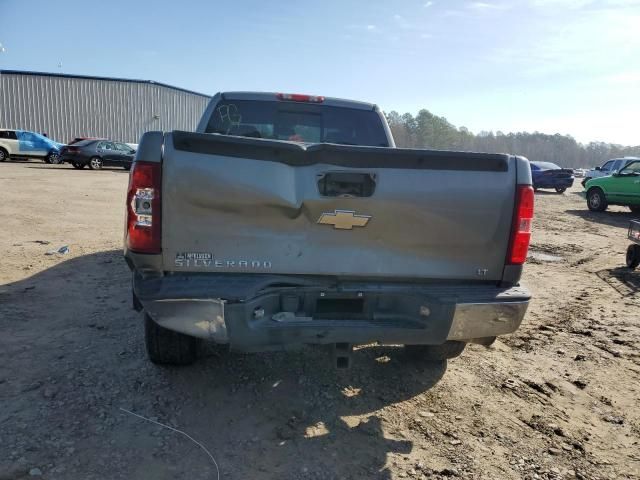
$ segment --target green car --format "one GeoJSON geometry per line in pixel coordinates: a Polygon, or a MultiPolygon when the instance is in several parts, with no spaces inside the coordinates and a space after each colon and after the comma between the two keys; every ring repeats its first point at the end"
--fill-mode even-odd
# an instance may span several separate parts
{"type": "Polygon", "coordinates": [[[640,161],[633,161],[628,164],[618,172],[614,173],[610,176],[602,177],[589,180],[585,186],[585,190],[588,208],[592,211],[605,211],[609,205],[615,205],[628,206],[633,213],[640,213],[640,161]]]}

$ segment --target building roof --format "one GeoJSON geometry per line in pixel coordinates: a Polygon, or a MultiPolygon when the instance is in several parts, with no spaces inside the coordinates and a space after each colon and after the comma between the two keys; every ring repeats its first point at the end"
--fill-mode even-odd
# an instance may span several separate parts
{"type": "Polygon", "coordinates": [[[150,80],[131,79],[107,77],[82,75],[56,73],[10,70],[2,69],[4,70],[0,70],[0,74],[21,75],[53,77],[96,80],[111,81],[122,82],[139,83],[155,85],[200,96],[208,98],[211,96],[190,90],[150,80]]]}

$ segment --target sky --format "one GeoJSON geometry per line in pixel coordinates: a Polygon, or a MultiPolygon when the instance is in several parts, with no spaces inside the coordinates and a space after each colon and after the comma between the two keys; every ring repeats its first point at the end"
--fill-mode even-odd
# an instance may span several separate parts
{"type": "Polygon", "coordinates": [[[34,0],[0,0],[0,68],[153,80],[209,94],[227,90],[254,90],[317,94],[374,102],[386,111],[417,113],[422,108],[473,131],[534,131],[569,134],[581,142],[600,141],[640,146],[640,0],[414,0],[232,1],[34,0]]]}

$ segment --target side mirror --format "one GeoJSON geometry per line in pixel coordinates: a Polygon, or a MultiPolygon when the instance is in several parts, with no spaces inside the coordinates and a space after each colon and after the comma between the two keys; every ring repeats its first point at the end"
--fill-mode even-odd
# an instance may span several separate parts
{"type": "Polygon", "coordinates": [[[600,166],[596,166],[598,167],[595,167],[596,172],[597,171],[601,171],[601,167],[600,166]]]}

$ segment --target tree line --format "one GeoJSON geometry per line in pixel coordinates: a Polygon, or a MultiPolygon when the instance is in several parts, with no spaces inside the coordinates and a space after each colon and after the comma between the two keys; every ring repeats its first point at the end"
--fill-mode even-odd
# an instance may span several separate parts
{"type": "Polygon", "coordinates": [[[395,110],[385,114],[398,147],[469,151],[492,153],[508,153],[526,156],[531,161],[547,161],[569,168],[593,167],[601,164],[608,159],[626,156],[640,156],[640,145],[632,147],[600,142],[592,142],[585,145],[576,141],[573,137],[567,135],[520,132],[516,133],[482,132],[475,134],[464,127],[458,128],[450,123],[445,118],[434,115],[424,108],[415,116],[409,113],[401,115],[395,110]]]}

